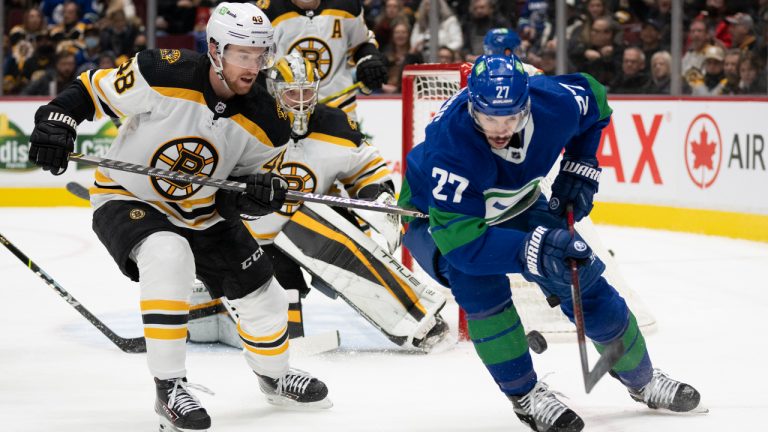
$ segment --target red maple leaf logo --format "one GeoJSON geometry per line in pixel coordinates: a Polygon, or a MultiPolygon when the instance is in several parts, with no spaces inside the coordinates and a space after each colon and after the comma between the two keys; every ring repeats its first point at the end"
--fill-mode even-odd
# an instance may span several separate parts
{"type": "Polygon", "coordinates": [[[698,142],[696,141],[691,141],[691,150],[694,156],[693,167],[695,169],[705,165],[709,170],[713,170],[713,161],[717,143],[708,141],[708,135],[705,127],[702,126],[698,142]]]}

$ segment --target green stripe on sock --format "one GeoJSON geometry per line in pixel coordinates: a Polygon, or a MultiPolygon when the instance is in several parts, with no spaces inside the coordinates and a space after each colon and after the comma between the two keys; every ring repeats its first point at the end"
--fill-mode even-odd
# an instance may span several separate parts
{"type": "Polygon", "coordinates": [[[528,346],[524,330],[514,305],[498,314],[487,318],[476,320],[468,320],[468,329],[476,350],[484,364],[491,365],[513,360],[528,352],[528,346]],[[476,341],[495,336],[500,334],[504,335],[484,342],[476,341]],[[516,326],[515,330],[506,334],[502,334],[516,326]]]}
{"type": "MultiPolygon", "coordinates": [[[[624,345],[625,353],[619,360],[613,368],[614,372],[626,372],[635,369],[641,362],[646,352],[646,346],[644,338],[638,327],[635,316],[630,311],[629,324],[621,339],[624,345]],[[634,340],[634,345],[630,346],[633,342],[634,340]]],[[[596,342],[595,346],[600,353],[604,352],[605,346],[596,342]]]]}

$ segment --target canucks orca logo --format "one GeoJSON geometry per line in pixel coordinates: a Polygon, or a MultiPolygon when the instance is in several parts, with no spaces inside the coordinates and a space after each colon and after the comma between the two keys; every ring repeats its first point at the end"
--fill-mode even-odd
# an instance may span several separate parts
{"type": "Polygon", "coordinates": [[[326,43],[318,38],[308,37],[299,40],[291,45],[287,52],[289,54],[295,51],[311,62],[320,75],[321,80],[325,78],[329,73],[332,67],[333,61],[333,57],[330,49],[326,43]]]}
{"type": "MultiPolygon", "coordinates": [[[[169,141],[160,146],[153,156],[150,165],[157,168],[172,171],[178,171],[189,174],[201,174],[210,177],[215,170],[218,163],[219,156],[215,148],[207,141],[199,137],[185,137],[169,141]]],[[[174,201],[187,199],[196,193],[203,186],[182,181],[150,177],[152,185],[157,193],[164,197],[174,201]]]]}
{"type": "MultiPolygon", "coordinates": [[[[288,188],[291,190],[308,193],[313,193],[317,185],[316,176],[307,166],[296,162],[283,162],[280,167],[279,173],[285,178],[288,183],[288,188]]],[[[286,199],[284,206],[277,213],[287,216],[290,216],[298,210],[300,206],[298,201],[295,201],[286,199]]]]}

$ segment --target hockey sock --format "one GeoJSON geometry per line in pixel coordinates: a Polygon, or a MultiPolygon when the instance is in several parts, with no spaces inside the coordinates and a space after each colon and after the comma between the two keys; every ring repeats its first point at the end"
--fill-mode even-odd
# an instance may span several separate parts
{"type": "Polygon", "coordinates": [[[287,289],[286,292],[288,296],[289,303],[288,318],[288,332],[289,338],[293,339],[304,336],[303,317],[301,299],[299,294],[299,290],[291,289],[287,289]]]}
{"type": "MultiPolygon", "coordinates": [[[[646,347],[644,338],[638,327],[636,317],[630,312],[629,315],[629,321],[626,329],[620,337],[625,347],[625,353],[618,361],[612,370],[612,375],[619,379],[624,385],[632,389],[639,389],[646,385],[651,380],[653,373],[652,365],[646,347]]],[[[601,354],[607,345],[595,343],[597,349],[601,354]]]]}
{"type": "Polygon", "coordinates": [[[508,395],[522,395],[528,393],[538,380],[533,367],[523,326],[519,316],[511,300],[504,304],[489,311],[467,315],[469,334],[477,353],[502,391],[508,395]]]}

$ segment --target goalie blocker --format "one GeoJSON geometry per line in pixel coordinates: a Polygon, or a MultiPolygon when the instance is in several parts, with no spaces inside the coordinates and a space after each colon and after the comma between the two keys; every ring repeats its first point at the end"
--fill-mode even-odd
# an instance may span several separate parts
{"type": "MultiPolygon", "coordinates": [[[[312,275],[312,286],[332,298],[341,297],[352,307],[395,344],[428,352],[441,342],[450,343],[449,328],[438,314],[447,301],[444,296],[416,278],[407,268],[338,212],[324,205],[304,202],[300,210],[295,213],[275,239],[273,245],[312,275]]],[[[237,339],[237,335],[219,310],[203,292],[192,298],[192,311],[201,310],[189,323],[190,340],[200,342],[212,342],[216,340],[228,344],[237,339]],[[205,316],[202,311],[210,311],[219,316],[205,316]]],[[[301,304],[292,300],[292,306],[301,304]]]]}

